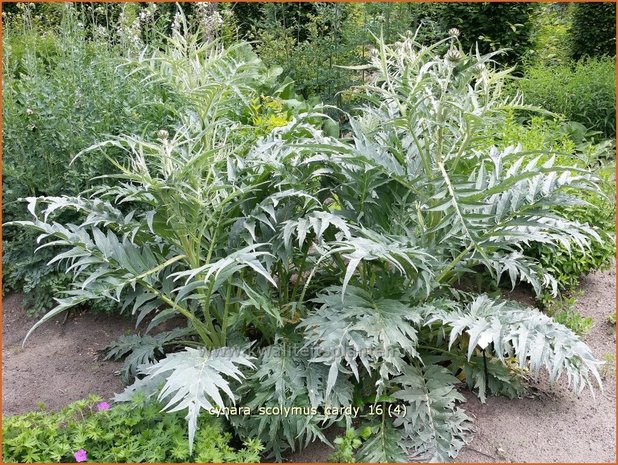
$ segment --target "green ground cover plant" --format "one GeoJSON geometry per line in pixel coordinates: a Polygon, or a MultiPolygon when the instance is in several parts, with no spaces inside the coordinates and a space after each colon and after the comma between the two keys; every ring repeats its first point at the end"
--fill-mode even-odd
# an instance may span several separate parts
{"type": "Polygon", "coordinates": [[[37,231],[42,248],[62,247],[52,261],[63,261],[72,276],[71,288],[30,332],[59,313],[87,302],[112,300],[141,319],[153,317],[146,332],[174,316],[184,316],[187,323],[173,351],[151,351],[126,370],[137,379],[116,401],[129,401],[136,393],[159,400],[167,412],[182,412],[188,422],[187,453],[196,452],[202,418],[226,408],[236,436],[263,442],[267,456],[280,460],[286,452],[325,438],[322,430],[333,424],[351,427],[352,416],[344,408],[360,408],[356,420],[372,434],[358,448],[358,461],[450,460],[470,438],[471,420],[459,405],[465,400],[456,388],[463,382],[484,401],[489,394],[521,395],[527,378],[546,372],[551,383],[564,376],[575,393],[599,383],[599,362],[574,332],[533,308],[460,288],[460,281],[484,271],[495,281],[528,282],[538,296],[559,290],[556,279],[528,249],[535,244],[583,251],[604,240],[593,225],[570,218],[560,208],[580,204],[586,194],[603,195],[598,176],[588,167],[568,164],[547,150],[528,151],[520,144],[479,146],[478,136],[524,107],[519,97],[509,98],[504,91],[510,72],[496,67],[495,54],[467,54],[453,29],[447,37],[426,48],[409,35],[390,45],[378,39],[367,64],[355,68],[369,76],[362,92],[365,103],[356,115],[345,115],[350,129],[342,136],[326,132],[328,118],[321,107],[303,106],[282,97],[285,88],[272,85],[277,73],[262,63],[247,44],[201,43],[178,32],[164,49],[148,50],[126,63],[143,79],[143,88],[161,82],[185,96],[190,104],[170,130],[113,137],[79,153],[76,160],[96,152],[115,167],[103,180],[111,184],[74,195],[32,196],[25,200],[32,218],[9,224],[37,231]],[[253,129],[252,107],[264,96],[279,99],[285,118],[261,133],[253,129]],[[80,211],[80,222],[58,221],[60,213],[80,211]]]}
{"type": "Polygon", "coordinates": [[[162,405],[137,396],[129,402],[111,405],[94,396],[72,403],[59,412],[40,411],[3,418],[2,431],[2,457],[4,463],[22,463],[45,462],[49,463],[96,462],[118,463],[165,462],[175,463],[193,461],[200,463],[254,463],[259,462],[262,445],[256,440],[247,441],[243,448],[235,448],[230,445],[233,436],[224,430],[221,421],[212,417],[203,416],[200,420],[200,429],[195,441],[193,453],[189,453],[186,429],[183,424],[182,413],[166,414],[161,411],[162,405]]]}

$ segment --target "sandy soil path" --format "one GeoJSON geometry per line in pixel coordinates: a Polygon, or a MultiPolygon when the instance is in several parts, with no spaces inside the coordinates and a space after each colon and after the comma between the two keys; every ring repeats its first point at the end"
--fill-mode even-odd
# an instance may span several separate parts
{"type": "Polygon", "coordinates": [[[42,402],[48,409],[57,410],[74,401],[94,394],[107,398],[123,390],[123,384],[114,373],[122,367],[119,362],[105,362],[98,360],[97,351],[127,331],[132,330],[134,325],[129,319],[83,312],[70,316],[63,325],[64,314],[37,329],[22,348],[22,341],[27,332],[38,319],[27,317],[21,305],[22,295],[12,294],[3,298],[2,313],[2,415],[13,415],[37,409],[42,402]]]}
{"type": "Polygon", "coordinates": [[[608,315],[616,310],[616,281],[615,270],[592,274],[582,279],[581,288],[585,293],[577,299],[576,310],[593,318],[594,326],[584,339],[598,359],[607,359],[608,363],[604,370],[604,392],[596,391],[594,398],[588,390],[577,396],[566,389],[564,383],[560,383],[553,388],[540,384],[535,395],[513,400],[497,397],[489,398],[486,404],[481,404],[475,396],[467,395],[468,401],[464,406],[465,410],[476,417],[475,423],[477,431],[472,442],[458,457],[459,462],[489,462],[504,461],[527,462],[605,462],[616,463],[616,398],[615,361],[616,349],[615,336],[607,319],[608,315]]]}

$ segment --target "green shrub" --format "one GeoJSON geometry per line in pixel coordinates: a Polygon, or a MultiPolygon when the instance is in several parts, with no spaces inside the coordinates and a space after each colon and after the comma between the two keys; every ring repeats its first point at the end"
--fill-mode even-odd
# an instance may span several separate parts
{"type": "Polygon", "coordinates": [[[256,50],[262,60],[267,64],[281,67],[284,76],[294,81],[297,91],[307,98],[314,97],[329,104],[342,102],[339,92],[345,91],[353,85],[360,84],[360,73],[343,69],[338,66],[358,63],[368,40],[368,34],[363,29],[362,5],[346,4],[311,4],[307,3],[287,4],[265,3],[258,6],[259,21],[252,17],[248,38],[256,41],[256,50]]]}
{"type": "Polygon", "coordinates": [[[262,447],[259,441],[247,440],[244,448],[237,450],[230,445],[232,438],[230,432],[225,432],[221,421],[204,415],[200,420],[193,453],[189,453],[186,429],[183,424],[183,414],[177,413],[170,415],[162,412],[162,405],[136,396],[133,402],[109,405],[94,395],[71,404],[57,413],[43,411],[2,418],[2,457],[4,463],[30,463],[34,462],[63,463],[81,461],[79,450],[85,450],[88,462],[126,463],[137,462],[190,462],[207,463],[218,462],[259,463],[262,447]]]}
{"type": "Polygon", "coordinates": [[[532,38],[533,46],[526,60],[528,62],[543,63],[547,65],[552,65],[565,63],[569,61],[571,56],[568,44],[570,30],[572,23],[572,15],[573,9],[571,4],[561,3],[543,3],[538,6],[539,11],[534,17],[534,25],[532,31],[532,38]]]}
{"type": "MultiPolygon", "coordinates": [[[[6,20],[3,43],[3,218],[7,221],[23,219],[28,213],[16,199],[31,195],[45,195],[76,194],[102,182],[93,178],[111,172],[113,165],[105,158],[94,154],[70,163],[77,153],[108,135],[126,132],[145,132],[168,128],[174,111],[162,104],[173,99],[163,88],[152,87],[144,93],[138,76],[129,76],[128,70],[119,66],[122,62],[120,52],[105,41],[89,40],[85,29],[79,27],[78,18],[72,8],[66,7],[61,10],[60,31],[41,34],[27,8],[20,17],[6,20]]],[[[27,294],[24,303],[34,315],[48,309],[67,279],[64,269],[47,263],[54,255],[44,250],[34,253],[37,245],[33,234],[6,230],[3,236],[3,291],[18,290],[27,294]]],[[[79,214],[63,216],[62,221],[77,221],[79,214]]],[[[122,152],[117,152],[113,156],[122,159],[122,152]]]]}
{"type": "Polygon", "coordinates": [[[487,53],[507,49],[504,56],[496,58],[502,63],[512,65],[517,64],[531,52],[533,46],[532,37],[534,15],[539,5],[527,2],[515,3],[500,3],[484,2],[482,3],[444,3],[439,6],[435,14],[442,30],[446,31],[450,28],[458,28],[461,34],[460,39],[465,50],[475,52],[477,43],[481,53],[487,53]]]}
{"type": "Polygon", "coordinates": [[[616,6],[614,2],[588,2],[574,4],[573,22],[570,34],[571,52],[572,57],[577,60],[586,57],[599,57],[604,56],[615,57],[616,51],[616,6]]]}
{"type": "Polygon", "coordinates": [[[504,63],[513,64],[531,51],[532,20],[536,5],[527,3],[493,4],[457,4],[405,3],[283,3],[241,4],[233,8],[230,21],[238,27],[237,39],[248,39],[256,42],[256,50],[265,63],[282,67],[283,75],[295,81],[298,91],[306,97],[318,96],[321,101],[338,106],[348,111],[356,107],[360,100],[350,87],[364,84],[367,77],[365,71],[345,69],[365,61],[372,51],[374,35],[390,42],[417,31],[417,42],[428,45],[444,37],[449,29],[456,27],[460,29],[464,50],[475,50],[477,42],[482,53],[508,48],[513,50],[495,58],[504,63]]]}
{"type": "MultiPolygon", "coordinates": [[[[603,240],[586,249],[574,248],[568,248],[564,245],[554,247],[542,246],[530,253],[537,254],[542,266],[556,278],[559,290],[565,291],[575,288],[579,283],[581,276],[596,270],[603,269],[611,264],[615,256],[616,251],[615,234],[615,202],[614,197],[606,197],[592,193],[585,196],[588,203],[566,207],[558,208],[564,216],[572,220],[593,225],[597,230],[603,240]]],[[[552,300],[551,296],[547,295],[543,300],[552,300]]]]}
{"type": "Polygon", "coordinates": [[[615,138],[616,122],[615,115],[616,95],[615,74],[615,61],[612,57],[601,59],[589,59],[575,63],[565,63],[553,66],[549,66],[542,63],[534,64],[525,68],[525,77],[517,83],[517,87],[523,92],[526,103],[539,106],[553,112],[564,115],[567,119],[578,122],[595,131],[601,131],[607,138],[615,138]]]}

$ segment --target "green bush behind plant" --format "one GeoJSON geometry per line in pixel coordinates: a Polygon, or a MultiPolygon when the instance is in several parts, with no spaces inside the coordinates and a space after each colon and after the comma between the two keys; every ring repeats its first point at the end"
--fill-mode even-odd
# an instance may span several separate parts
{"type": "Polygon", "coordinates": [[[513,64],[531,52],[533,20],[537,5],[528,3],[480,4],[451,3],[447,5],[427,3],[316,3],[284,4],[262,3],[258,4],[236,5],[228,10],[230,14],[226,18],[236,26],[235,40],[242,39],[254,40],[260,57],[268,64],[282,67],[284,74],[295,81],[300,92],[306,96],[319,96],[322,101],[352,110],[358,101],[350,87],[363,84],[367,77],[364,72],[340,68],[362,64],[373,50],[373,36],[382,36],[387,43],[397,40],[402,36],[418,30],[417,41],[427,45],[445,36],[450,28],[460,28],[462,45],[466,51],[475,50],[477,42],[481,53],[507,48],[511,50],[495,59],[504,64],[513,64]]]}
{"type": "Polygon", "coordinates": [[[570,32],[572,24],[572,14],[573,10],[572,5],[563,3],[544,3],[538,5],[538,14],[534,15],[534,25],[532,31],[532,38],[533,46],[527,58],[528,63],[534,63],[557,64],[566,62],[571,59],[570,50],[568,45],[570,32]]]}
{"type": "Polygon", "coordinates": [[[513,65],[519,62],[531,52],[533,46],[532,35],[534,24],[533,20],[537,11],[538,5],[527,2],[516,3],[512,2],[504,3],[496,3],[485,2],[481,3],[444,3],[436,5],[436,15],[443,31],[456,26],[461,32],[460,39],[465,50],[476,50],[477,43],[481,53],[487,53],[499,50],[505,50],[504,55],[496,59],[503,64],[513,65]]]}
{"type": "MultiPolygon", "coordinates": [[[[23,218],[27,213],[19,198],[31,195],[56,195],[80,192],[99,183],[95,178],[112,171],[112,163],[96,153],[71,162],[78,152],[109,135],[131,132],[141,133],[169,128],[172,117],[173,97],[161,87],[153,86],[145,93],[139,76],[129,76],[128,70],[121,67],[121,53],[105,41],[88,40],[87,31],[81,27],[75,11],[65,7],[60,13],[62,18],[58,32],[50,30],[42,34],[36,25],[39,21],[28,10],[5,22],[3,42],[3,218],[7,222],[23,218]]],[[[34,235],[23,231],[5,230],[3,237],[3,290],[23,290],[26,294],[24,305],[31,308],[32,313],[39,313],[51,305],[54,297],[67,283],[66,274],[56,266],[46,265],[53,255],[45,250],[33,253],[37,246],[34,235]]],[[[120,161],[125,158],[121,150],[111,155],[120,161]]],[[[67,221],[76,220],[77,214],[62,217],[67,221]]]]}
{"type": "Polygon", "coordinates": [[[220,463],[230,462],[243,463],[259,463],[262,446],[258,440],[248,440],[242,449],[236,449],[230,445],[232,434],[223,430],[221,422],[212,416],[202,416],[195,442],[193,454],[189,454],[184,415],[180,412],[171,415],[162,412],[162,405],[137,396],[132,402],[113,405],[109,409],[98,411],[97,406],[101,399],[92,395],[86,399],[75,402],[58,412],[32,412],[21,415],[2,418],[2,457],[4,463],[61,462],[75,462],[74,453],[81,449],[86,450],[88,462],[128,463],[135,462],[177,462],[220,463]]]}
{"type": "Polygon", "coordinates": [[[615,138],[616,123],[615,112],[616,99],[615,72],[615,58],[592,58],[574,63],[570,62],[554,65],[547,65],[543,63],[533,64],[525,68],[525,78],[517,82],[517,86],[523,93],[527,104],[536,105],[556,113],[564,115],[567,119],[578,122],[595,131],[601,131],[607,138],[615,138]]]}
{"type": "Polygon", "coordinates": [[[597,57],[606,56],[611,57],[615,56],[616,34],[616,5],[612,2],[590,2],[588,3],[577,3],[573,6],[574,10],[573,15],[573,25],[571,29],[570,38],[571,54],[574,59],[579,59],[583,57],[597,57]]]}

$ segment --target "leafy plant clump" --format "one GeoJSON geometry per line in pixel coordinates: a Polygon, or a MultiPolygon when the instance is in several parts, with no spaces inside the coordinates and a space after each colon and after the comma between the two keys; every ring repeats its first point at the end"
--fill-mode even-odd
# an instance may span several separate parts
{"type": "Polygon", "coordinates": [[[615,58],[590,58],[575,63],[569,62],[553,65],[538,63],[526,67],[524,71],[525,78],[518,82],[518,87],[525,95],[526,103],[543,107],[550,111],[565,115],[569,120],[576,121],[595,131],[601,131],[605,137],[615,139],[616,135],[616,121],[615,112],[616,96],[615,77],[616,71],[615,58]]]}
{"type": "MultiPolygon", "coordinates": [[[[574,121],[565,121],[554,115],[542,115],[524,116],[520,113],[505,112],[497,127],[489,127],[479,138],[476,149],[487,150],[493,145],[503,150],[521,140],[522,149],[529,155],[521,155],[526,159],[531,159],[541,152],[547,152],[547,157],[555,156],[557,164],[592,170],[598,178],[600,192],[578,193],[579,202],[554,207],[555,211],[567,219],[592,226],[603,240],[590,243],[585,249],[574,249],[568,246],[533,243],[525,247],[524,254],[538,259],[543,269],[547,270],[555,279],[560,293],[567,293],[575,290],[582,275],[607,267],[612,264],[615,254],[615,190],[614,167],[607,161],[612,159],[615,148],[615,141],[607,140],[595,141],[599,134],[574,121]]],[[[544,291],[538,300],[544,309],[556,300],[551,292],[544,291]]]]}
{"type": "Polygon", "coordinates": [[[231,434],[224,431],[219,420],[204,415],[200,420],[200,431],[196,438],[193,453],[189,453],[186,430],[183,425],[181,413],[166,414],[161,412],[162,405],[138,396],[128,403],[110,405],[94,395],[86,399],[74,402],[59,412],[32,412],[21,415],[3,418],[2,431],[2,458],[5,463],[30,463],[34,462],[63,463],[78,461],[117,463],[164,462],[175,463],[193,461],[204,463],[218,462],[249,463],[259,462],[262,445],[256,440],[248,440],[243,449],[236,449],[230,446],[231,434]]]}
{"type": "Polygon", "coordinates": [[[334,440],[335,452],[329,456],[328,461],[335,463],[356,463],[355,456],[356,450],[360,448],[363,442],[367,440],[371,435],[371,428],[365,428],[359,431],[353,428],[348,428],[345,433],[334,440]]]}
{"type": "Polygon", "coordinates": [[[557,298],[546,304],[545,309],[548,314],[557,322],[564,325],[570,329],[576,334],[581,336],[589,332],[593,325],[593,321],[592,317],[585,317],[574,308],[576,299],[582,293],[573,291],[566,295],[561,295],[557,298]]]}
{"type": "Polygon", "coordinates": [[[586,168],[562,165],[549,153],[528,153],[520,146],[478,148],[476,136],[522,102],[502,95],[508,72],[494,68],[493,55],[466,55],[455,32],[430,47],[420,46],[411,35],[390,46],[379,40],[369,64],[362,67],[371,79],[364,88],[366,103],[356,116],[348,116],[350,131],[340,138],[324,134],[320,108],[300,113],[258,138],[243,120],[266,72],[243,45],[226,51],[216,44],[182,47],[142,54],[137,66],[153,79],[164,79],[193,96],[193,109],[182,116],[172,134],[116,137],[89,150],[105,153],[111,148],[125,150],[128,162],[116,162],[115,185],[74,196],[28,198],[32,220],[13,223],[39,231],[42,247],[61,246],[66,250],[53,259],[66,262],[74,280],[70,290],[34,328],[61,312],[84,302],[113,299],[141,319],[152,316],[151,328],[175,316],[184,316],[188,327],[174,352],[146,354],[135,372],[137,379],[117,400],[129,400],[136,391],[164,402],[166,412],[186,412],[190,455],[200,436],[200,418],[224,412],[241,438],[258,438],[276,459],[317,439],[325,441],[322,430],[335,423],[351,425],[353,417],[372,434],[357,450],[360,461],[451,460],[470,437],[471,421],[459,405],[465,400],[456,388],[463,381],[484,400],[488,394],[520,395],[526,378],[545,372],[552,383],[564,375],[576,393],[599,382],[598,361],[572,331],[531,307],[462,290],[461,280],[482,271],[491,274],[493,281],[528,282],[537,293],[558,290],[555,278],[524,250],[533,243],[584,251],[601,238],[593,226],[564,217],[556,207],[578,202],[583,192],[600,192],[597,178],[586,168]],[[80,210],[86,219],[80,223],[61,223],[53,219],[60,211],[80,210]]]}
{"type": "MultiPolygon", "coordinates": [[[[106,41],[92,36],[92,32],[83,28],[82,19],[71,5],[56,5],[60,16],[58,30],[42,30],[35,25],[51,16],[49,11],[34,16],[32,4],[20,3],[20,15],[3,16],[3,96],[2,101],[3,139],[3,216],[6,221],[26,219],[28,214],[19,198],[32,195],[76,195],[99,182],[95,178],[113,169],[108,160],[94,155],[83,157],[71,164],[72,158],[82,149],[104,139],[110,134],[139,133],[169,128],[175,106],[182,107],[180,100],[160,86],[151,86],[148,92],[143,92],[140,76],[130,75],[121,65],[121,51],[106,41]]],[[[70,282],[64,270],[56,264],[46,265],[55,255],[45,251],[35,254],[37,236],[31,231],[6,230],[3,236],[3,291],[16,290],[25,292],[24,306],[39,316],[54,306],[53,297],[58,297],[70,282]]],[[[73,213],[61,219],[68,222],[79,221],[79,216],[73,213]]],[[[123,153],[119,151],[113,155],[120,159],[123,153]]]]}

